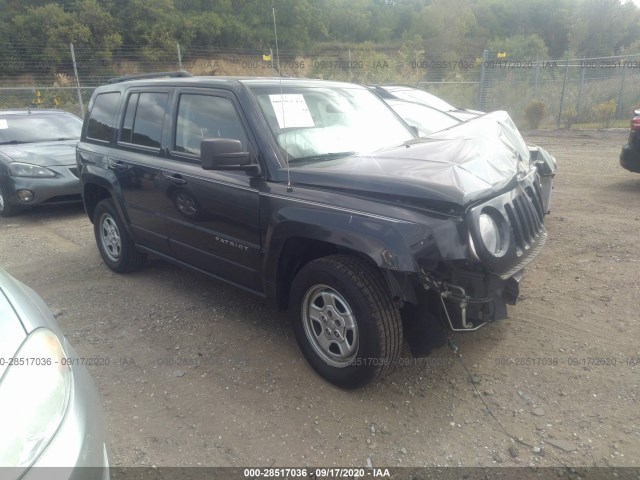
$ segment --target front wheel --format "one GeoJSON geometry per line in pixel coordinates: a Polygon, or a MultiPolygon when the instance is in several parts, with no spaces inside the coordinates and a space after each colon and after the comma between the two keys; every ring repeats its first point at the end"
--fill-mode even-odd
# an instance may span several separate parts
{"type": "Polygon", "coordinates": [[[111,270],[120,273],[126,273],[139,269],[145,261],[145,255],[137,250],[133,241],[128,234],[111,198],[100,201],[97,205],[94,214],[94,232],[99,251],[104,261],[111,270]]]}
{"type": "Polygon", "coordinates": [[[19,209],[9,204],[9,200],[6,194],[0,185],[0,216],[5,217],[14,215],[19,212],[19,209]]]}
{"type": "Polygon", "coordinates": [[[310,262],[301,269],[295,278],[291,292],[291,317],[296,338],[304,355],[313,368],[328,381],[344,388],[358,388],[388,374],[395,365],[402,346],[402,324],[399,311],[392,300],[380,272],[372,265],[355,257],[344,255],[333,255],[310,262]]]}

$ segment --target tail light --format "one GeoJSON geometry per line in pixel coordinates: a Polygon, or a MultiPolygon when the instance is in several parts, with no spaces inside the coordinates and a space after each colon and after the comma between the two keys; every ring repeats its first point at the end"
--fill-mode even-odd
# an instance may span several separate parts
{"type": "Polygon", "coordinates": [[[636,131],[640,131],[640,111],[636,111],[636,115],[631,121],[631,129],[636,131]]]}

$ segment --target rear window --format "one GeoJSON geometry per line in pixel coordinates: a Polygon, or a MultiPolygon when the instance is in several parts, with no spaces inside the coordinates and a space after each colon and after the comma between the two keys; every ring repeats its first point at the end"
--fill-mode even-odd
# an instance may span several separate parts
{"type": "Polygon", "coordinates": [[[100,94],[95,97],[88,121],[87,132],[87,137],[96,140],[110,142],[113,137],[115,126],[117,109],[120,97],[120,92],[112,92],[110,93],[100,94]]]}

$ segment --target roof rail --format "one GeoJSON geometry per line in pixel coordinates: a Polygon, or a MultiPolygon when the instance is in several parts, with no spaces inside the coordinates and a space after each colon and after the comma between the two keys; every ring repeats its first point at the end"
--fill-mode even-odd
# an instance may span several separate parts
{"type": "Polygon", "coordinates": [[[186,71],[180,70],[181,71],[165,72],[160,72],[140,74],[135,74],[122,76],[109,79],[107,83],[111,84],[118,83],[131,80],[141,79],[164,78],[173,78],[192,77],[193,75],[186,71]]]}

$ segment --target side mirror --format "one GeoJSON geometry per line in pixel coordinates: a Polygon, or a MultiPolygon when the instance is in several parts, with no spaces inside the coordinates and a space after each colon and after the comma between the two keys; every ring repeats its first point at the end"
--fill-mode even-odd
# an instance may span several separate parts
{"type": "Polygon", "coordinates": [[[224,138],[212,138],[201,140],[201,165],[204,170],[244,170],[255,175],[260,173],[259,165],[252,163],[252,156],[250,152],[246,152],[242,150],[242,146],[239,140],[224,138]]]}

